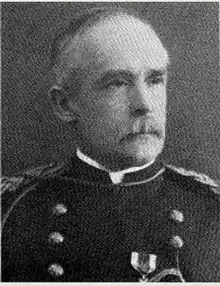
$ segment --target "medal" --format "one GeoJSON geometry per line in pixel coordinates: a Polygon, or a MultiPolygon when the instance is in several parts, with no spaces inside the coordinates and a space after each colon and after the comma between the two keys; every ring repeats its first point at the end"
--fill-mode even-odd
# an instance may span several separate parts
{"type": "Polygon", "coordinates": [[[131,264],[134,269],[138,271],[141,275],[140,282],[147,282],[148,280],[148,275],[156,269],[156,262],[157,256],[153,254],[149,254],[142,252],[132,252],[131,257],[131,264]]]}

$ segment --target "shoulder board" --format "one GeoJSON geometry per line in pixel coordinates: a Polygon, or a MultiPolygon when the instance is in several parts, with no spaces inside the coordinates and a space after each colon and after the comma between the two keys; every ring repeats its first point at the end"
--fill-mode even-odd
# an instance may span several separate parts
{"type": "Polygon", "coordinates": [[[20,176],[21,177],[2,177],[1,180],[1,194],[2,194],[6,191],[8,190],[13,191],[17,189],[22,183],[24,181],[24,177],[20,176]]]}
{"type": "Polygon", "coordinates": [[[44,177],[50,175],[55,175],[62,169],[63,165],[61,162],[60,164],[55,162],[47,165],[37,167],[26,170],[21,173],[23,175],[27,177],[37,177],[41,176],[44,177]]]}
{"type": "Polygon", "coordinates": [[[34,168],[21,172],[16,176],[11,177],[3,176],[1,179],[1,196],[5,191],[9,191],[11,192],[16,191],[20,186],[24,187],[28,184],[29,185],[33,179],[40,178],[46,178],[57,174],[62,170],[63,164],[53,163],[50,164],[34,168]]]}
{"type": "Polygon", "coordinates": [[[1,177],[1,198],[2,206],[1,204],[2,210],[2,220],[3,218],[2,228],[7,218],[11,208],[16,202],[20,198],[29,191],[34,190],[39,180],[53,177],[60,174],[63,169],[63,164],[54,163],[49,165],[39,167],[27,170],[22,172],[16,176],[10,177],[1,177]]]}
{"type": "Polygon", "coordinates": [[[183,168],[179,168],[172,165],[166,165],[167,168],[175,173],[179,174],[186,177],[190,178],[194,180],[210,187],[216,193],[220,195],[219,184],[214,180],[207,175],[202,173],[198,173],[194,171],[190,170],[187,170],[183,168]]]}

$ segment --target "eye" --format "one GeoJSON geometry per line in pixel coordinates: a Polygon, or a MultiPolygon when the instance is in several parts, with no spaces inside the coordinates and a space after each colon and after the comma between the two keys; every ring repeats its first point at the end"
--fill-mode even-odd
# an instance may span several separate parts
{"type": "Polygon", "coordinates": [[[104,87],[105,88],[112,88],[110,87],[115,88],[113,87],[118,88],[119,88],[123,86],[127,86],[128,84],[129,83],[124,80],[119,79],[115,79],[107,83],[104,87]]]}
{"type": "Polygon", "coordinates": [[[159,75],[155,76],[151,77],[153,78],[148,78],[147,81],[147,83],[151,85],[155,85],[159,84],[164,83],[164,79],[162,75],[159,75]]]}

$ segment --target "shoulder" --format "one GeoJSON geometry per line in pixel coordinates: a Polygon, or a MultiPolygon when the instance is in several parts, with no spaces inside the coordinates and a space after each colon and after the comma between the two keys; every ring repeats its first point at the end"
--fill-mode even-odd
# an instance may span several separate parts
{"type": "Polygon", "coordinates": [[[59,175],[63,168],[63,163],[54,163],[26,170],[19,173],[14,176],[8,177],[10,176],[3,176],[1,179],[1,194],[2,214],[3,214],[2,218],[4,219],[5,214],[9,211],[12,205],[16,203],[19,199],[19,198],[23,196],[37,184],[40,180],[53,177],[59,175]]]}
{"type": "Polygon", "coordinates": [[[59,172],[62,168],[63,164],[55,163],[55,162],[50,164],[38,167],[33,168],[20,172],[14,176],[8,177],[10,176],[3,176],[1,179],[1,195],[3,195],[8,192],[13,192],[26,185],[32,181],[34,179],[39,178],[44,178],[48,177],[53,176],[59,173],[59,172]]]}
{"type": "Polygon", "coordinates": [[[171,204],[175,205],[175,208],[182,210],[186,218],[185,224],[185,228],[195,232],[195,236],[198,237],[199,233],[203,233],[204,237],[210,237],[211,232],[213,241],[220,241],[220,189],[217,181],[204,174],[182,168],[178,168],[168,164],[165,169],[165,185],[171,204]]]}
{"type": "Polygon", "coordinates": [[[220,202],[220,191],[219,180],[215,180],[208,176],[208,175],[191,170],[189,170],[182,168],[177,167],[173,165],[165,165],[166,173],[167,178],[172,181],[174,181],[178,184],[184,188],[190,187],[193,191],[197,192],[202,195],[208,195],[215,196],[220,202]]]}

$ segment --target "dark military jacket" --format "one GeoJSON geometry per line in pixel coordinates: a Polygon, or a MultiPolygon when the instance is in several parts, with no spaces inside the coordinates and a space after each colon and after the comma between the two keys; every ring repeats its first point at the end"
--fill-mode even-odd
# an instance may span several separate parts
{"type": "Polygon", "coordinates": [[[18,176],[10,178],[3,178],[2,199],[2,281],[31,282],[79,282],[127,282],[138,281],[141,277],[147,281],[157,281],[215,282],[220,281],[220,194],[218,186],[206,176],[165,165],[158,160],[150,167],[126,175],[121,183],[116,185],[112,184],[108,173],[90,166],[74,156],[67,164],[55,164],[25,172],[18,176]]]}

